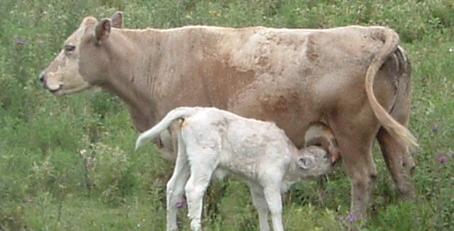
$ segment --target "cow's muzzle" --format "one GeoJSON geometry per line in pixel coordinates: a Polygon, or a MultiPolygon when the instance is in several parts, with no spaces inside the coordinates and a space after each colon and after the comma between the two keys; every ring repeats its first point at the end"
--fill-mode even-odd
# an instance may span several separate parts
{"type": "Polygon", "coordinates": [[[45,71],[42,71],[39,75],[39,80],[43,87],[44,88],[51,92],[52,93],[54,93],[60,90],[62,86],[61,85],[57,88],[53,89],[48,86],[47,81],[47,75],[45,71]]]}

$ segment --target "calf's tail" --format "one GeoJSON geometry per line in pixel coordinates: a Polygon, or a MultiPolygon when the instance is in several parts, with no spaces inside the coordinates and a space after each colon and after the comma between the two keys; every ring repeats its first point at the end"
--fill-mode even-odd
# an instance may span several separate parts
{"type": "Polygon", "coordinates": [[[198,111],[200,110],[200,108],[186,107],[179,107],[172,110],[159,122],[153,127],[139,135],[139,136],[136,142],[135,148],[136,150],[154,138],[156,138],[163,131],[169,128],[169,127],[175,120],[182,119],[186,118],[194,114],[198,111]]]}

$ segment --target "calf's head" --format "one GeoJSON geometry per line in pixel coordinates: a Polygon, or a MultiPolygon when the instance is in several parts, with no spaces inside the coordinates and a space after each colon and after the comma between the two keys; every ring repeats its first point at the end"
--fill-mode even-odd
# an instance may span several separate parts
{"type": "Polygon", "coordinates": [[[45,88],[56,95],[63,95],[75,93],[87,89],[96,84],[102,82],[103,73],[90,70],[93,69],[99,70],[103,62],[105,63],[106,56],[100,48],[102,43],[106,41],[110,33],[111,27],[122,28],[122,12],[116,12],[111,19],[104,19],[98,22],[94,17],[87,17],[83,20],[78,29],[69,36],[65,41],[62,49],[57,56],[49,65],[46,69],[41,72],[39,79],[45,88]]]}
{"type": "Polygon", "coordinates": [[[313,177],[317,177],[327,173],[332,167],[331,163],[330,154],[324,149],[320,147],[316,146],[309,146],[298,151],[298,156],[296,160],[296,164],[300,175],[307,178],[313,177]]]}

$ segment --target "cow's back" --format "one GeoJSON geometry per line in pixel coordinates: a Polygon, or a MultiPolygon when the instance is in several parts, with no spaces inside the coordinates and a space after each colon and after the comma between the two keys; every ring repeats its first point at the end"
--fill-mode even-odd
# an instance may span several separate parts
{"type": "MultiPolygon", "coordinates": [[[[243,116],[276,122],[299,147],[304,143],[304,132],[310,123],[322,120],[341,107],[361,108],[367,101],[364,89],[364,76],[371,60],[384,43],[376,36],[381,27],[364,27],[352,26],[348,27],[320,30],[292,29],[278,29],[259,27],[237,29],[213,27],[189,27],[167,32],[170,39],[168,45],[172,44],[180,51],[166,54],[164,62],[172,63],[167,69],[161,67],[158,81],[161,103],[158,104],[158,114],[164,114],[169,110],[178,106],[212,106],[231,111],[243,116]],[[182,37],[187,39],[181,45],[176,44],[182,37]]],[[[385,79],[383,84],[379,84],[383,89],[376,92],[390,92],[385,79]]]]}

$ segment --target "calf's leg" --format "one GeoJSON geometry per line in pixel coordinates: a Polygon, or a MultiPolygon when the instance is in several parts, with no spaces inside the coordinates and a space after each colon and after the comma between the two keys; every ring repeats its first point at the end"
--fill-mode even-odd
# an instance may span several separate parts
{"type": "Polygon", "coordinates": [[[264,187],[264,194],[269,210],[271,214],[273,229],[275,231],[282,231],[284,230],[282,220],[282,200],[281,196],[280,187],[279,185],[271,185],[273,186],[268,186],[264,187]]]}
{"type": "Polygon", "coordinates": [[[191,230],[196,231],[202,230],[201,223],[201,219],[203,204],[203,198],[209,184],[212,175],[217,166],[216,165],[215,155],[213,152],[207,153],[201,150],[194,152],[188,149],[188,153],[195,153],[188,158],[194,157],[194,159],[190,159],[190,176],[188,181],[185,187],[186,196],[188,204],[188,216],[191,221],[191,230]]]}
{"type": "Polygon", "coordinates": [[[260,231],[269,231],[270,229],[268,221],[268,216],[269,210],[267,204],[267,202],[264,196],[263,189],[259,186],[251,184],[249,186],[251,194],[253,204],[255,207],[258,213],[259,219],[259,223],[260,231]]]}
{"type": "Polygon", "coordinates": [[[178,143],[178,152],[175,166],[173,174],[170,180],[168,181],[166,193],[167,197],[166,203],[167,209],[167,231],[174,231],[178,230],[177,223],[177,204],[183,197],[184,192],[184,188],[188,179],[190,171],[184,145],[180,140],[178,143]]]}

